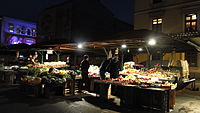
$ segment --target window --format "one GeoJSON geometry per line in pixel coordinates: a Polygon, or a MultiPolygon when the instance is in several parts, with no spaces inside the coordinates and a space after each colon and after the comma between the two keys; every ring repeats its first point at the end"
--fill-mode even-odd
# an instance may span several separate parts
{"type": "Polygon", "coordinates": [[[195,14],[187,14],[185,17],[185,32],[190,32],[197,31],[197,15],[195,14]]]}
{"type": "Polygon", "coordinates": [[[16,29],[16,33],[20,33],[21,32],[20,27],[17,27],[16,29]]]}
{"type": "Polygon", "coordinates": [[[36,36],[36,29],[32,29],[32,36],[36,36]]]}
{"type": "Polygon", "coordinates": [[[162,18],[154,18],[152,21],[152,30],[156,31],[160,31],[161,33],[162,29],[162,22],[163,22],[162,18]]]}
{"type": "Polygon", "coordinates": [[[153,4],[162,2],[162,0],[153,0],[153,4]]]}
{"type": "Polygon", "coordinates": [[[21,29],[21,34],[25,34],[25,30],[26,30],[25,26],[22,26],[21,29]]]}
{"type": "Polygon", "coordinates": [[[9,24],[9,29],[8,27],[9,32],[14,32],[14,24],[10,23],[9,24]]]}

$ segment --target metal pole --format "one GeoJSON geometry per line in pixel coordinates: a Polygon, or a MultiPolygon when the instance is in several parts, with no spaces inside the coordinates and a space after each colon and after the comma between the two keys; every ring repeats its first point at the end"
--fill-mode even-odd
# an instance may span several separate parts
{"type": "Polygon", "coordinates": [[[124,52],[123,51],[125,50],[122,49],[121,62],[121,67],[120,65],[121,70],[123,70],[123,66],[124,58],[124,52]]]}
{"type": "Polygon", "coordinates": [[[57,61],[60,61],[60,53],[55,51],[54,51],[57,57],[57,61]]]}
{"type": "Polygon", "coordinates": [[[103,47],[105,54],[106,52],[106,54],[108,58],[108,53],[105,47],[103,47]]]}
{"type": "Polygon", "coordinates": [[[149,50],[147,46],[145,46],[146,49],[149,56],[148,63],[148,67],[150,70],[151,65],[152,55],[149,50]]]}
{"type": "Polygon", "coordinates": [[[44,62],[44,60],[43,51],[40,52],[39,50],[38,52],[41,56],[41,64],[45,63],[44,62]]]}

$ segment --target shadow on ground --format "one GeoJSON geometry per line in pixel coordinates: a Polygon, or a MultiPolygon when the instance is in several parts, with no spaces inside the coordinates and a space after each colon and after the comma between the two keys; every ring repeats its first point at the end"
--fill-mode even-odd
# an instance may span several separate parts
{"type": "Polygon", "coordinates": [[[116,104],[113,100],[114,99],[108,100],[102,100],[101,98],[97,97],[90,96],[86,96],[85,98],[84,96],[85,101],[87,101],[89,103],[101,108],[102,109],[107,109],[118,112],[123,113],[159,113],[161,112],[147,109],[142,109],[128,108],[125,106],[122,107],[116,104]]]}
{"type": "Polygon", "coordinates": [[[30,106],[40,106],[46,104],[54,104],[60,102],[66,101],[68,103],[77,101],[81,101],[83,100],[79,97],[72,96],[72,97],[53,96],[50,98],[39,97],[35,97],[35,96],[29,93],[20,91],[18,87],[7,87],[0,90],[0,99],[3,98],[5,98],[0,101],[0,106],[3,105],[7,104],[22,103],[28,104],[30,106]]]}
{"type": "Polygon", "coordinates": [[[30,107],[38,107],[43,105],[56,104],[60,102],[64,102],[68,104],[66,105],[70,105],[71,103],[78,102],[79,104],[79,101],[84,104],[88,104],[96,107],[95,108],[95,109],[99,109],[99,108],[103,111],[100,113],[114,113],[118,112],[123,113],[159,113],[159,111],[148,110],[144,109],[134,109],[126,108],[126,106],[120,107],[122,106],[117,105],[113,100],[103,100],[98,97],[96,97],[89,95],[85,94],[72,96],[65,97],[59,96],[52,96],[51,98],[37,97],[34,96],[24,92],[21,92],[18,87],[7,87],[2,89],[0,89],[0,106],[3,105],[8,105],[23,103],[21,104],[26,104],[30,107]]]}

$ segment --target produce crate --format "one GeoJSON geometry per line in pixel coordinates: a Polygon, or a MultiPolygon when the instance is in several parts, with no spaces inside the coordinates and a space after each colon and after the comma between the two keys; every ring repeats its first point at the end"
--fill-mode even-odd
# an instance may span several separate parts
{"type": "Polygon", "coordinates": [[[82,82],[82,79],[75,79],[74,82],[74,94],[81,94],[82,92],[82,84],[81,86],[82,82]]]}
{"type": "Polygon", "coordinates": [[[65,96],[69,96],[74,95],[75,86],[73,85],[75,85],[74,80],[70,79],[72,80],[68,80],[66,81],[68,82],[64,83],[63,90],[63,95],[65,96]]]}

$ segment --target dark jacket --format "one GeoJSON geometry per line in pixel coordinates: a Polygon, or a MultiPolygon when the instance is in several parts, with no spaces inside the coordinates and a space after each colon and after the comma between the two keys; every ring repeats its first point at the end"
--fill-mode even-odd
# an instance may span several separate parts
{"type": "Polygon", "coordinates": [[[109,73],[110,62],[111,64],[111,59],[107,59],[103,61],[100,67],[100,71],[108,71],[109,73]]]}
{"type": "Polygon", "coordinates": [[[87,60],[83,60],[81,63],[80,68],[81,66],[81,71],[88,72],[89,66],[89,62],[87,60]]]}
{"type": "Polygon", "coordinates": [[[110,72],[111,73],[119,73],[120,68],[120,64],[119,60],[113,59],[110,64],[110,70],[109,68],[110,72]]]}

